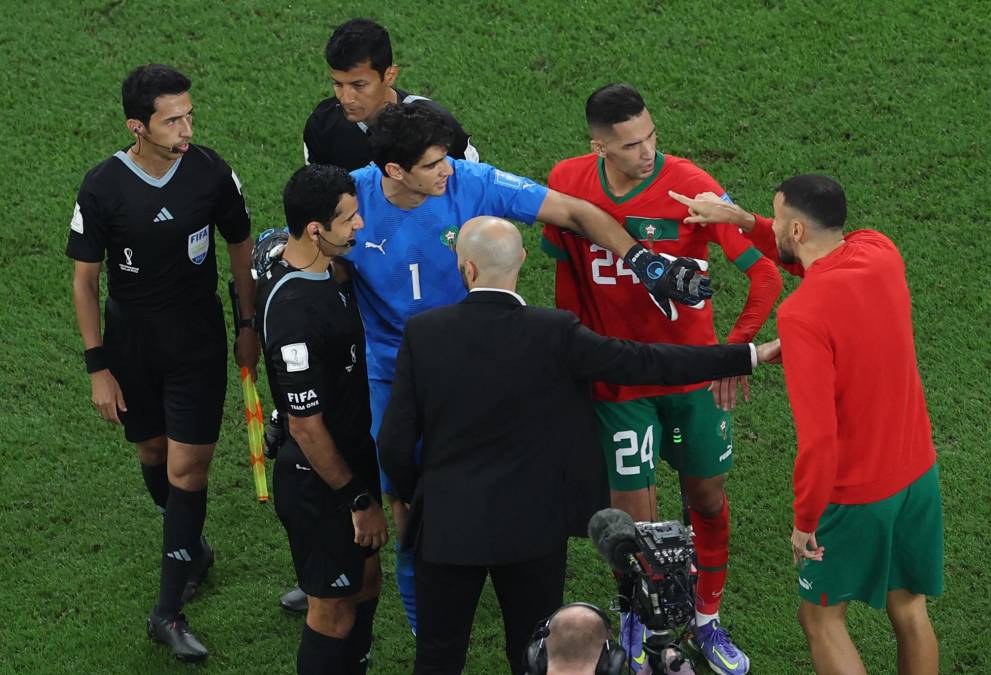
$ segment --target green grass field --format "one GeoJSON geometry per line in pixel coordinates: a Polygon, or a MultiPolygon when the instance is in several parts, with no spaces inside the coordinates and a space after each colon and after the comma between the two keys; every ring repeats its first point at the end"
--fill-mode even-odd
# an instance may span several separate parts
{"type": "MultiPolygon", "coordinates": [[[[332,27],[354,15],[369,15],[391,28],[403,88],[439,99],[460,118],[488,163],[541,179],[560,158],[586,152],[582,109],[587,94],[606,81],[627,80],[645,92],[664,151],[695,159],[748,208],[769,212],[772,187],[793,174],[814,171],[835,175],[847,188],[852,226],[882,229],[901,246],[914,299],[917,348],[942,469],[946,532],[946,594],[929,605],[941,645],[943,673],[989,673],[991,660],[980,636],[991,608],[986,561],[991,559],[988,418],[991,409],[987,191],[991,96],[991,4],[979,2],[749,0],[745,2],[407,2],[176,2],[163,5],[122,0],[36,3],[4,1],[0,41],[0,111],[4,153],[0,183],[3,356],[0,387],[5,416],[0,428],[0,673],[159,673],[186,669],[144,637],[144,619],[156,596],[161,521],[142,485],[133,449],[92,410],[70,295],[71,264],[63,252],[76,191],[86,170],[129,142],[120,108],[120,81],[132,66],[152,61],[169,62],[192,76],[197,141],[217,149],[241,175],[257,231],[281,223],[280,188],[301,161],[301,127],[312,108],[330,90],[322,50],[332,27]]],[[[734,535],[723,618],[761,675],[810,672],[810,658],[795,615],[797,599],[788,543],[794,434],[780,372],[767,367],[755,377],[754,400],[736,414],[736,466],[729,480],[734,535]]],[[[271,509],[254,502],[238,389],[232,367],[225,427],[212,469],[207,533],[218,552],[211,580],[186,613],[212,654],[201,670],[218,673],[291,673],[302,620],[279,610],[276,599],[293,582],[285,536],[271,509]]],[[[408,673],[414,649],[391,579],[392,555],[384,555],[387,584],[376,622],[375,673],[408,673]]],[[[850,628],[871,673],[894,673],[895,646],[883,614],[854,606],[850,628]]],[[[493,595],[487,591],[476,618],[467,673],[504,673],[502,630],[493,595]]],[[[587,541],[573,544],[566,596],[607,605],[612,578],[587,541]]],[[[745,278],[714,253],[718,329],[724,336],[746,298],[745,278]]],[[[522,292],[534,305],[552,303],[552,262],[537,251],[537,230],[531,230],[522,292]]],[[[674,476],[664,474],[659,492],[665,516],[677,517],[674,476]]]]}

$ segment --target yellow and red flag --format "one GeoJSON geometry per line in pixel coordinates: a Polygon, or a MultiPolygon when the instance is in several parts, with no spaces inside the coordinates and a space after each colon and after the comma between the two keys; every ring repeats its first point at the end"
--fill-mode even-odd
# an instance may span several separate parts
{"type": "Polygon", "coordinates": [[[241,367],[241,381],[244,400],[251,468],[258,500],[263,503],[268,502],[268,494],[265,464],[264,445],[264,418],[261,405],[254,382],[247,367],[241,367]]]}

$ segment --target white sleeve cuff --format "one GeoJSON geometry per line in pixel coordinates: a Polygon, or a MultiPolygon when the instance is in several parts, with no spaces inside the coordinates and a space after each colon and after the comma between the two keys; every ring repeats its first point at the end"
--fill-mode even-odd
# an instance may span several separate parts
{"type": "Polygon", "coordinates": [[[757,350],[753,342],[749,343],[751,358],[751,364],[752,370],[756,370],[758,365],[757,350]]]}

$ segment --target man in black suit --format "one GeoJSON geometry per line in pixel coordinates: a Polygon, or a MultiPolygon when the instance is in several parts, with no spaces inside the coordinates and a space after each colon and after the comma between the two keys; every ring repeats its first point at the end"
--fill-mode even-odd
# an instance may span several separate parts
{"type": "Polygon", "coordinates": [[[683,384],[751,373],[757,362],[773,359],[777,344],[698,347],[642,344],[599,336],[583,326],[571,312],[528,307],[514,289],[525,254],[518,229],[503,219],[479,216],[462,226],[457,244],[458,263],[470,295],[462,302],[415,315],[408,322],[399,352],[391,399],[378,437],[382,467],[411,511],[402,545],[415,550],[416,592],[420,599],[415,674],[462,672],[475,608],[487,574],[491,574],[504,619],[507,655],[514,673],[524,672],[524,648],[536,623],[562,605],[568,534],[574,532],[576,515],[587,516],[608,504],[606,475],[591,405],[589,381],[599,380],[627,384],[683,384]],[[597,486],[573,492],[575,466],[594,467],[578,472],[597,486]],[[422,435],[422,463],[417,467],[413,448],[422,435]]]}

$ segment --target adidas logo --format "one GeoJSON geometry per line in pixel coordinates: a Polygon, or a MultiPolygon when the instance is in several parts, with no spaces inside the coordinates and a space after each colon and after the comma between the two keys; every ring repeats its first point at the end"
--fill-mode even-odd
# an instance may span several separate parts
{"type": "Polygon", "coordinates": [[[341,574],[331,585],[332,587],[337,588],[345,588],[350,586],[350,582],[348,578],[345,574],[341,574]]]}
{"type": "Polygon", "coordinates": [[[174,220],[174,216],[169,212],[167,208],[162,207],[152,222],[158,223],[159,222],[164,222],[170,220],[174,220]]]}
{"type": "Polygon", "coordinates": [[[192,558],[188,553],[186,549],[182,548],[168,553],[165,555],[168,557],[174,559],[178,561],[191,562],[192,558]]]}

